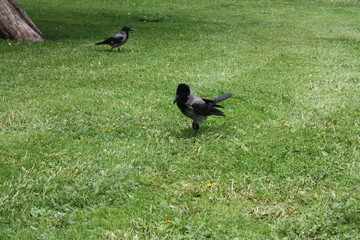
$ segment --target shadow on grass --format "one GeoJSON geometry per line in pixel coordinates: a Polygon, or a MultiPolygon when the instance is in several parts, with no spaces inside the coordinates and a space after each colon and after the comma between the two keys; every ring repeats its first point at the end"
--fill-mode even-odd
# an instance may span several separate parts
{"type": "MultiPolygon", "coordinates": [[[[98,48],[100,49],[95,49],[96,52],[103,52],[111,54],[113,53],[120,54],[126,54],[127,51],[120,51],[120,52],[116,49],[117,50],[113,49],[111,52],[110,48],[105,48],[103,47],[102,49],[98,48]]],[[[129,50],[128,52],[130,52],[129,50]]]]}
{"type": "Polygon", "coordinates": [[[120,31],[122,27],[127,25],[131,26],[136,24],[136,20],[128,17],[125,13],[109,14],[109,16],[100,11],[98,12],[91,13],[91,11],[85,12],[66,10],[66,14],[63,10],[56,10],[52,9],[51,12],[45,15],[43,14],[32,13],[31,15],[34,22],[43,34],[46,40],[54,41],[66,39],[78,39],[82,40],[98,38],[101,38],[105,39],[113,34],[120,31]],[[115,15],[116,22],[110,20],[111,15],[115,15]]]}
{"type": "Polygon", "coordinates": [[[214,129],[210,127],[203,125],[205,126],[201,126],[201,127],[198,131],[197,136],[194,136],[194,130],[190,127],[187,128],[185,127],[180,130],[175,130],[173,127],[171,130],[170,136],[173,136],[180,139],[193,139],[195,140],[204,136],[208,137],[209,135],[216,134],[214,131],[214,129]]]}
{"type": "Polygon", "coordinates": [[[172,25],[168,29],[173,31],[178,27],[184,34],[184,29],[178,24],[190,21],[186,14],[175,14],[175,15],[157,11],[156,13],[146,8],[140,7],[132,7],[133,13],[124,10],[124,6],[120,5],[116,6],[112,5],[107,8],[105,8],[103,3],[95,4],[90,4],[77,2],[67,5],[59,5],[60,0],[58,4],[51,1],[36,6],[30,3],[23,3],[23,6],[30,17],[43,34],[46,40],[55,41],[67,39],[72,40],[79,40],[96,39],[100,36],[105,39],[118,32],[125,26],[135,27],[135,32],[139,26],[147,30],[156,28],[162,23],[166,23],[172,25]]]}

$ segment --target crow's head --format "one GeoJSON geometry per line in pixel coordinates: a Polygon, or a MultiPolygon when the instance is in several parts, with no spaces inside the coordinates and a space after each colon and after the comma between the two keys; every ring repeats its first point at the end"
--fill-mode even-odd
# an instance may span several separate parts
{"type": "Polygon", "coordinates": [[[129,32],[129,31],[133,31],[133,29],[129,27],[126,26],[122,28],[122,31],[129,32]]]}
{"type": "Polygon", "coordinates": [[[173,103],[177,103],[180,102],[185,103],[188,99],[189,95],[191,92],[190,87],[188,85],[184,84],[179,84],[177,89],[176,96],[176,97],[173,103]]]}

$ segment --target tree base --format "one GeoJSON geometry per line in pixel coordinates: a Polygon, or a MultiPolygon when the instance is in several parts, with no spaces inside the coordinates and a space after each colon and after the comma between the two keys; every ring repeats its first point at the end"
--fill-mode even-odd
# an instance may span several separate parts
{"type": "Polygon", "coordinates": [[[5,39],[26,40],[41,42],[44,41],[43,37],[41,32],[35,25],[24,10],[13,0],[0,0],[0,37],[5,39]]]}

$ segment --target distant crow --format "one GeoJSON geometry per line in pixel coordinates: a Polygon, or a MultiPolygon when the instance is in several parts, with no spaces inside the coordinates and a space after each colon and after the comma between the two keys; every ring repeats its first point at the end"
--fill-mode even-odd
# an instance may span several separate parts
{"type": "Polygon", "coordinates": [[[106,44],[111,46],[112,48],[109,50],[111,51],[112,49],[117,47],[119,52],[120,52],[120,47],[127,42],[129,35],[129,31],[133,31],[133,29],[125,26],[125,27],[122,28],[122,31],[117,33],[111,37],[101,42],[94,44],[97,45],[101,45],[106,44]]]}
{"type": "Polygon", "coordinates": [[[232,96],[232,93],[226,93],[216,98],[212,99],[206,99],[196,96],[192,91],[188,85],[184,84],[179,84],[177,89],[176,96],[174,101],[174,105],[176,102],[178,107],[182,113],[193,120],[192,126],[194,130],[194,135],[195,137],[200,126],[199,125],[202,121],[206,120],[208,116],[213,115],[221,116],[225,116],[223,112],[215,108],[218,107],[223,108],[219,105],[216,104],[232,96]]]}

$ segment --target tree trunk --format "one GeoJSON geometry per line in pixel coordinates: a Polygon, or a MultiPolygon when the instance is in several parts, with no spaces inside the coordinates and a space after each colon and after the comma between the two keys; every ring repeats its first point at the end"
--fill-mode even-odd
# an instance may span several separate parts
{"type": "Polygon", "coordinates": [[[44,41],[42,34],[40,31],[31,20],[24,10],[13,0],[0,0],[0,38],[22,40],[28,40],[40,42],[44,41]]]}

